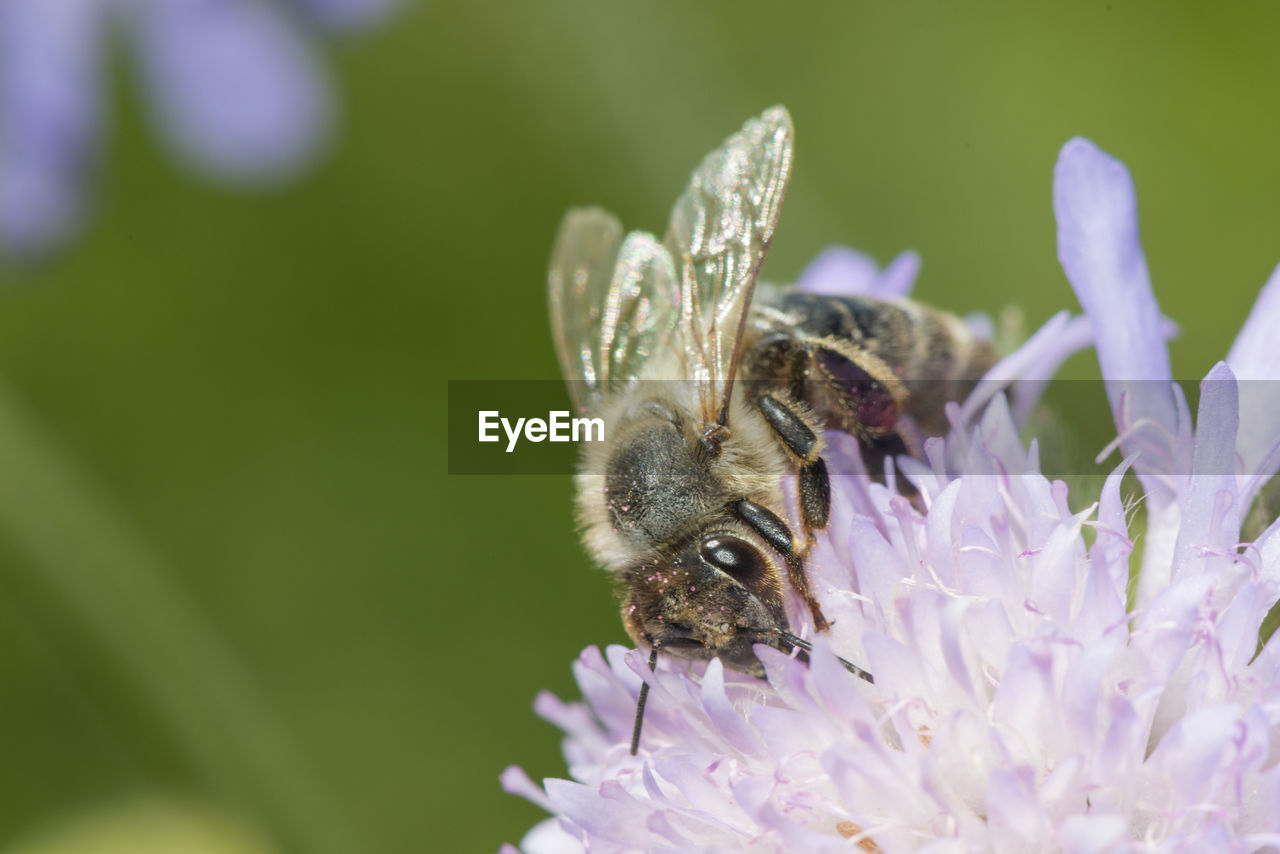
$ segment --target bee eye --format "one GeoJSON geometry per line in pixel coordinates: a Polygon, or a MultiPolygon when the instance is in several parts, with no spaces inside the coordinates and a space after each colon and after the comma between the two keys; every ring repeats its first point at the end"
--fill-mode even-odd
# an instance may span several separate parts
{"type": "Polygon", "coordinates": [[[757,548],[751,544],[739,538],[730,536],[712,536],[703,541],[701,548],[701,556],[704,561],[744,583],[761,577],[765,571],[764,561],[757,548]]]}

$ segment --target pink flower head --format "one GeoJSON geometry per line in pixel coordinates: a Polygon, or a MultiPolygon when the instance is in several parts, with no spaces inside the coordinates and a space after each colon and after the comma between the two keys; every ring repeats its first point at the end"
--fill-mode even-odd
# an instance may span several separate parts
{"type": "MultiPolygon", "coordinates": [[[[757,647],[768,681],[668,658],[651,675],[639,650],[588,648],[573,667],[584,700],[568,704],[544,693],[534,708],[564,731],[570,780],[546,780],[540,788],[516,767],[503,773],[503,786],[553,813],[522,841],[524,852],[794,851],[973,852],[1255,851],[1280,845],[1280,644],[1258,647],[1260,625],[1280,593],[1280,522],[1242,543],[1241,521],[1262,484],[1280,467],[1280,422],[1271,389],[1280,372],[1271,330],[1280,327],[1280,271],[1269,281],[1227,359],[1205,377],[1195,420],[1171,377],[1165,342],[1169,329],[1154,300],[1138,235],[1133,187],[1126,168],[1085,140],[1072,140],[1061,152],[1054,181],[1060,258],[1087,318],[1058,317],[993,369],[992,378],[1022,380],[1006,394],[987,392],[949,410],[953,431],[926,444],[925,461],[902,459],[883,485],[855,475],[834,478],[832,520],[811,554],[812,584],[835,626],[817,637],[809,665],[767,647],[757,647]],[[1040,473],[1036,443],[1024,444],[1015,425],[1063,357],[1090,337],[1097,350],[1124,457],[1096,494],[1082,497],[1040,473]],[[1145,536],[1138,555],[1120,483],[1133,470],[1144,489],[1145,536]],[[650,709],[639,755],[627,751],[641,681],[651,685],[650,709]],[[850,677],[835,656],[868,666],[875,685],[850,677]],[[1126,591],[1136,569],[1139,590],[1131,608],[1126,591]]],[[[890,278],[897,294],[910,286],[849,256],[824,256],[820,289],[838,286],[840,265],[863,292],[890,278]]],[[[829,453],[857,457],[854,440],[831,433],[829,453]]],[[[792,624],[812,629],[796,606],[792,624]]]]}

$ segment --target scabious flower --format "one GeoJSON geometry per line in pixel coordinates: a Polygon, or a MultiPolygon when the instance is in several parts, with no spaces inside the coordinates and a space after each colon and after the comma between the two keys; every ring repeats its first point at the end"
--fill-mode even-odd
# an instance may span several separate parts
{"type": "Polygon", "coordinates": [[[207,178],[238,185],[256,185],[288,177],[315,159],[332,124],[334,105],[315,44],[297,23],[311,21],[310,29],[343,30],[368,25],[384,15],[396,0],[0,0],[0,252],[26,256],[52,248],[72,232],[84,215],[87,188],[104,123],[101,92],[110,37],[119,34],[134,55],[151,120],[168,149],[189,169],[207,178]]]}
{"type": "MultiPolygon", "coordinates": [[[[1258,851],[1280,846],[1280,642],[1258,649],[1260,625],[1280,592],[1280,521],[1249,542],[1241,542],[1241,520],[1264,481],[1280,467],[1280,426],[1272,387],[1280,369],[1271,330],[1280,327],[1280,270],[1272,276],[1228,356],[1203,380],[1196,419],[1171,377],[1165,339],[1170,331],[1155,303],[1138,237],[1133,185],[1123,165],[1079,138],[1065,145],[1057,164],[1054,192],[1060,259],[1087,315],[1057,318],[992,372],[996,379],[1030,378],[1006,396],[988,391],[950,410],[951,434],[928,442],[924,461],[903,460],[884,485],[856,477],[835,478],[832,520],[811,554],[812,583],[835,626],[815,642],[809,666],[768,647],[757,647],[768,682],[725,671],[717,660],[700,667],[668,658],[650,675],[643,653],[587,648],[573,668],[585,701],[568,704],[544,693],[534,708],[564,731],[570,780],[547,779],[539,788],[517,767],[504,772],[503,785],[554,813],[522,840],[526,853],[726,850],[991,852],[1258,851]],[[1016,400],[1026,407],[1065,354],[1090,337],[1096,347],[1124,459],[1084,501],[1039,472],[1036,442],[1024,447],[1016,428],[1016,400]],[[1127,597],[1136,539],[1120,489],[1127,471],[1139,478],[1146,524],[1135,599],[1127,597]],[[627,750],[641,680],[652,686],[640,755],[627,750]],[[850,677],[834,656],[866,665],[877,677],[874,686],[850,677]],[[904,479],[919,497],[907,500],[904,479]]],[[[815,287],[832,288],[832,263],[855,271],[855,288],[903,293],[903,277],[879,273],[848,255],[826,257],[815,287]]],[[[851,439],[832,433],[830,453],[857,456],[851,439]]],[[[792,625],[811,629],[802,607],[791,608],[792,625]]]]}

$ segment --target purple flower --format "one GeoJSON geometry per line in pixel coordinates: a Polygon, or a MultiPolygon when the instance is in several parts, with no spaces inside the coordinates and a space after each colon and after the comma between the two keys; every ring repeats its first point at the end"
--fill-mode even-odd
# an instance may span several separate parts
{"type": "Polygon", "coordinates": [[[257,185],[288,178],[309,164],[323,148],[334,121],[333,99],[314,45],[292,19],[301,13],[330,30],[366,26],[382,16],[395,0],[5,0],[0,3],[0,251],[17,255],[37,254],[52,248],[74,231],[84,217],[88,182],[103,129],[100,100],[109,37],[120,31],[134,54],[153,124],[172,154],[189,169],[209,179],[240,185],[257,185]]]}
{"type": "MultiPolygon", "coordinates": [[[[953,431],[926,444],[926,461],[904,459],[885,485],[856,477],[835,478],[832,521],[811,554],[812,584],[835,626],[816,638],[803,608],[792,602],[790,617],[816,644],[809,666],[761,645],[767,683],[725,670],[717,660],[699,668],[668,658],[651,675],[640,651],[587,649],[573,667],[584,701],[568,704],[544,693],[534,709],[564,731],[570,778],[535,784],[517,767],[503,772],[503,786],[552,812],[522,842],[524,852],[741,850],[990,852],[1255,851],[1280,842],[1280,642],[1257,649],[1261,622],[1280,593],[1280,522],[1242,544],[1240,522],[1262,483],[1280,467],[1280,425],[1267,393],[1280,370],[1268,333],[1280,324],[1280,273],[1268,283],[1228,357],[1205,377],[1195,423],[1170,375],[1164,323],[1153,296],[1138,238],[1134,194],[1126,168],[1084,140],[1064,146],[1054,180],[1060,257],[1088,318],[1057,317],[992,372],[1028,386],[949,408],[953,431]],[[1023,446],[1008,399],[1031,400],[1065,353],[1093,335],[1125,459],[1084,499],[1039,473],[1036,442],[1023,446]],[[1146,523],[1136,606],[1126,604],[1131,569],[1138,559],[1120,482],[1130,469],[1141,477],[1146,523]],[[652,685],[640,755],[627,752],[635,702],[642,680],[652,685]],[[869,666],[875,685],[849,677],[834,655],[869,666]],[[919,493],[915,503],[901,493],[903,478],[919,493]]],[[[831,454],[857,454],[853,440],[831,433],[831,454]]],[[[857,288],[886,278],[861,265],[857,288]]]]}
{"type": "Polygon", "coordinates": [[[881,271],[875,261],[865,254],[849,248],[837,246],[823,251],[803,272],[795,285],[801,290],[813,293],[840,296],[863,294],[884,298],[905,297],[910,293],[920,269],[920,256],[912,251],[903,252],[881,271]]]}

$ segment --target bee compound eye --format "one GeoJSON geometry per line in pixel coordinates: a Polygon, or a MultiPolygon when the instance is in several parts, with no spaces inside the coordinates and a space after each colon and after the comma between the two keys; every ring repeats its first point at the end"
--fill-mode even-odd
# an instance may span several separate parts
{"type": "Polygon", "coordinates": [[[751,544],[737,537],[720,535],[709,537],[703,541],[701,548],[701,556],[704,561],[740,581],[746,581],[757,578],[765,571],[764,559],[757,548],[751,544]]]}

